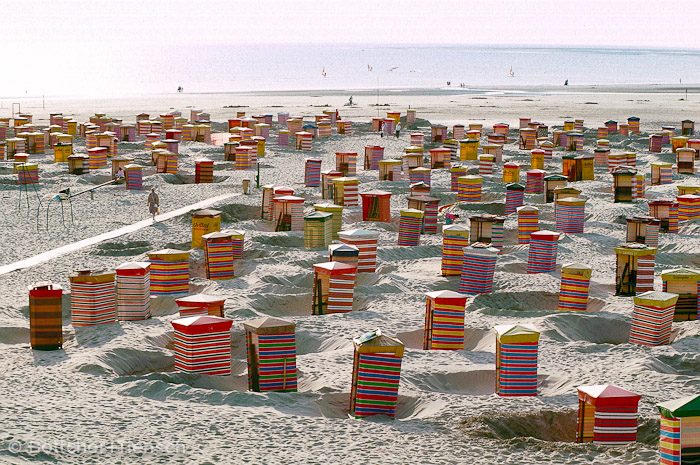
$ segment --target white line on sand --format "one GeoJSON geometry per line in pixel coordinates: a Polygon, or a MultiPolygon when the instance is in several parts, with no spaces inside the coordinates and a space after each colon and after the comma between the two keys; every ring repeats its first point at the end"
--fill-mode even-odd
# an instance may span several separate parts
{"type": "MultiPolygon", "coordinates": [[[[82,248],[135,231],[154,224],[153,219],[147,219],[136,223],[92,237],[68,244],[46,252],[27,258],[11,264],[0,267],[0,275],[2,275],[18,270],[34,266],[70,252],[76,251],[82,248]]],[[[235,193],[230,193],[210,198],[203,201],[180,208],[157,216],[157,221],[162,221],[176,217],[186,213],[192,210],[207,207],[217,202],[241,194],[235,193]]]]}

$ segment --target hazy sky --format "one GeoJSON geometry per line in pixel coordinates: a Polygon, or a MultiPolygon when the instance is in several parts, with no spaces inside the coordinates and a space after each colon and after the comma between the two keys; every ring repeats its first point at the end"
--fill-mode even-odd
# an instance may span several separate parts
{"type": "Polygon", "coordinates": [[[700,2],[693,0],[666,2],[638,0],[577,1],[555,0],[486,1],[388,0],[373,1],[355,0],[249,0],[245,2],[229,0],[168,0],[70,1],[66,0],[18,1],[0,0],[0,26],[4,43],[19,55],[26,53],[78,52],[95,49],[96,44],[141,44],[145,47],[151,41],[178,43],[258,43],[298,42],[507,44],[667,47],[700,48],[700,34],[696,33],[700,2]]]}

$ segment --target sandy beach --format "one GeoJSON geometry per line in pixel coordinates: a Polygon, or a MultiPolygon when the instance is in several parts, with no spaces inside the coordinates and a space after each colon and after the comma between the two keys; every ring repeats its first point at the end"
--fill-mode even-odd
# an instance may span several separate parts
{"type": "MultiPolygon", "coordinates": [[[[191,218],[187,213],[62,255],[42,263],[0,275],[0,424],[0,462],[15,464],[42,463],[267,463],[342,464],[380,462],[388,464],[527,463],[658,463],[659,416],[655,404],[699,392],[700,326],[697,321],[674,323],[671,345],[649,347],[628,343],[633,298],[615,296],[615,247],[625,242],[625,217],[648,214],[647,201],[677,196],[677,185],[698,183],[695,175],[674,175],[672,185],[647,186],[646,198],[630,203],[613,203],[612,177],[607,168],[596,166],[594,180],[573,183],[586,199],[584,234],[561,234],[555,273],[526,274],[528,246],[517,244],[517,215],[509,215],[505,222],[505,245],[497,263],[493,293],[467,298],[464,351],[427,351],[422,349],[426,291],[459,289],[459,276],[445,277],[440,274],[442,235],[422,235],[418,247],[397,246],[399,209],[407,207],[408,182],[378,181],[377,172],[361,169],[365,145],[384,145],[386,158],[399,158],[411,141],[405,129],[398,138],[381,136],[370,130],[370,120],[389,111],[417,110],[417,130],[429,136],[431,124],[483,124],[487,133],[495,123],[510,123],[510,142],[504,148],[504,161],[520,162],[523,184],[531,155],[516,144],[519,117],[530,117],[555,129],[571,118],[584,119],[584,153],[594,153],[596,129],[606,121],[640,117],[641,134],[609,137],[611,152],[636,151],[637,168],[648,174],[651,161],[675,161],[669,145],[660,154],[648,151],[648,134],[670,124],[680,130],[682,120],[695,119],[700,105],[700,87],[669,86],[459,88],[137,95],[114,98],[0,98],[0,117],[9,117],[14,101],[41,127],[48,126],[50,113],[59,112],[83,122],[98,111],[132,125],[142,111],[154,117],[172,110],[201,109],[211,115],[212,132],[226,132],[226,121],[239,110],[254,115],[287,112],[311,120],[324,109],[337,109],[344,120],[353,120],[353,134],[314,139],[311,153],[277,146],[278,124],[274,124],[260,165],[260,184],[290,185],[304,201],[307,213],[321,200],[320,188],[304,187],[304,158],[322,157],[322,170],[335,168],[335,151],[357,151],[359,192],[380,189],[391,192],[391,223],[362,222],[361,207],[344,208],[343,229],[367,229],[380,232],[377,273],[358,274],[352,313],[311,316],[313,264],[328,261],[328,251],[304,249],[303,232],[275,232],[272,222],[260,220],[262,190],[256,186],[254,170],[240,171],[224,160],[223,147],[194,142],[180,144],[178,174],[153,174],[145,177],[143,191],[126,191],[123,185],[104,187],[73,199],[74,224],[63,225],[55,209],[46,229],[37,230],[37,200],[69,186],[74,193],[110,180],[109,167],[81,176],[69,175],[66,163],[53,163],[53,151],[29,157],[40,169],[39,191],[18,207],[17,175],[8,166],[0,165],[2,257],[0,267],[150,218],[145,200],[151,187],[157,188],[163,213],[227,194],[234,195],[211,206],[222,212],[222,227],[245,231],[245,250],[232,281],[206,280],[202,250],[193,248],[190,263],[190,292],[226,297],[225,315],[232,320],[232,376],[201,376],[174,371],[172,321],[179,317],[173,297],[152,297],[153,319],[74,329],[70,316],[69,274],[82,269],[113,269],[123,262],[147,260],[146,252],[166,248],[190,250],[191,218]],[[377,327],[405,343],[396,420],[381,417],[362,420],[348,418],[354,338],[377,327]],[[280,317],[296,323],[299,392],[258,394],[247,390],[244,321],[264,316],[280,317]],[[637,443],[615,447],[576,443],[577,386],[608,383],[640,394],[637,443]],[[530,323],[539,328],[538,397],[500,397],[494,394],[495,324],[530,323]],[[44,352],[30,350],[27,285],[47,279],[63,286],[63,350],[44,352]],[[593,267],[588,312],[557,312],[562,263],[580,262],[593,267]],[[84,443],[177,446],[177,451],[70,453],[55,445],[39,451],[10,452],[11,443],[84,443]],[[214,184],[194,184],[194,159],[203,155],[215,161],[214,184]],[[251,194],[243,195],[242,180],[251,179],[251,194]]],[[[679,267],[699,268],[700,230],[697,220],[680,223],[679,234],[660,234],[655,267],[655,290],[662,290],[660,272],[679,267]]],[[[471,212],[504,213],[505,188],[501,166],[484,180],[482,202],[455,206],[465,226],[471,212]]],[[[450,192],[450,170],[433,170],[431,194],[443,205],[456,203],[456,192],[450,192]]],[[[146,167],[151,156],[141,136],[137,142],[119,142],[118,151],[146,167]]],[[[540,229],[554,230],[553,206],[538,195],[526,195],[525,204],[540,208],[540,229]]],[[[560,173],[562,150],[555,150],[546,174],[560,173]]],[[[75,152],[84,152],[85,139],[76,137],[75,152]]],[[[45,209],[40,209],[39,226],[46,227],[45,209]]]]}

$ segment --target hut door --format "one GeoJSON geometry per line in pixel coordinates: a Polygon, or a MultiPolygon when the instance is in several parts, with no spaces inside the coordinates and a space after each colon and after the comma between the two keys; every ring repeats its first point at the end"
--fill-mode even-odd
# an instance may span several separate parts
{"type": "Polygon", "coordinates": [[[259,391],[259,380],[258,347],[258,339],[257,335],[250,332],[246,332],[247,352],[247,356],[249,365],[248,372],[249,389],[253,391],[259,391]]]}
{"type": "Polygon", "coordinates": [[[575,175],[575,181],[582,181],[583,179],[583,160],[578,159],[580,160],[575,160],[574,166],[575,170],[574,177],[575,175]]]}
{"type": "Polygon", "coordinates": [[[285,204],[281,213],[278,217],[277,220],[275,231],[291,231],[291,216],[288,211],[288,206],[291,204],[285,204]]]}
{"type": "Polygon", "coordinates": [[[594,406],[583,401],[579,400],[577,442],[580,443],[592,442],[594,433],[594,419],[595,410],[594,406]]]}
{"type": "Polygon", "coordinates": [[[621,295],[634,295],[636,291],[636,280],[637,278],[636,261],[633,256],[625,255],[618,255],[617,273],[616,280],[617,287],[616,290],[616,294],[621,295]]]}
{"type": "Polygon", "coordinates": [[[312,315],[322,315],[327,313],[327,294],[324,299],[323,284],[323,275],[315,272],[314,281],[313,301],[312,308],[312,315]]]}
{"type": "Polygon", "coordinates": [[[375,197],[371,197],[370,199],[368,211],[368,219],[378,221],[379,219],[379,198],[375,197]]]}
{"type": "Polygon", "coordinates": [[[365,149],[364,164],[364,169],[366,170],[370,170],[371,166],[371,151],[370,151],[367,149],[365,149]]]}

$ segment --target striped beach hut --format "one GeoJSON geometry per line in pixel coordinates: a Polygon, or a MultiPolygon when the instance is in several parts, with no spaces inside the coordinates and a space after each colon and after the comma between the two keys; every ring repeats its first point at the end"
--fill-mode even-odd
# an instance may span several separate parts
{"type": "Polygon", "coordinates": [[[321,184],[321,176],[320,176],[322,160],[319,158],[307,158],[305,161],[305,187],[319,187],[321,184]]]}
{"type": "Polygon", "coordinates": [[[532,169],[526,172],[526,184],[525,191],[526,193],[535,195],[544,193],[544,181],[546,173],[543,169],[532,169]]]}
{"type": "Polygon", "coordinates": [[[555,190],[562,187],[566,186],[567,182],[567,177],[562,175],[557,174],[553,174],[544,177],[545,189],[545,201],[549,203],[553,202],[555,198],[555,190]]]}
{"type": "Polygon", "coordinates": [[[594,155],[582,154],[584,155],[579,155],[574,158],[574,181],[579,181],[594,180],[594,155]]]}
{"type": "Polygon", "coordinates": [[[450,163],[455,163],[459,161],[460,157],[460,144],[458,140],[452,139],[447,139],[443,144],[442,148],[447,149],[451,152],[447,160],[448,164],[447,169],[452,164],[450,163]]]}
{"type": "Polygon", "coordinates": [[[679,220],[690,221],[700,218],[700,196],[692,194],[678,195],[676,198],[678,205],[678,216],[679,220]]]}
{"type": "Polygon", "coordinates": [[[493,125],[493,132],[497,134],[502,134],[507,136],[509,132],[509,124],[505,123],[497,123],[493,125]]]}
{"type": "Polygon", "coordinates": [[[304,131],[300,131],[295,133],[295,146],[296,150],[308,151],[312,151],[312,142],[313,134],[309,132],[304,131]]]}
{"type": "Polygon", "coordinates": [[[633,133],[632,134],[641,132],[640,131],[640,119],[641,118],[632,116],[627,118],[629,133],[633,133]]]}
{"type": "Polygon", "coordinates": [[[594,149],[594,165],[598,165],[606,167],[608,166],[608,158],[610,153],[610,149],[606,147],[598,147],[594,149]]]}
{"type": "MultiPolygon", "coordinates": [[[[396,121],[392,118],[384,118],[382,121],[382,131],[384,136],[393,136],[395,133],[396,121]]],[[[446,135],[446,130],[445,133],[446,135]]]]}
{"type": "Polygon", "coordinates": [[[519,149],[524,150],[532,150],[536,148],[537,130],[532,128],[521,128],[519,132],[519,149]]]}
{"type": "Polygon", "coordinates": [[[63,339],[62,326],[62,299],[63,291],[62,287],[49,281],[35,282],[28,286],[29,302],[30,340],[31,347],[35,350],[56,350],[62,348],[63,339]]]}
{"type": "Polygon", "coordinates": [[[457,179],[458,183],[458,191],[457,200],[467,202],[477,202],[481,201],[482,195],[482,187],[483,177],[476,175],[468,175],[466,176],[461,176],[457,179]]]}
{"type": "Polygon", "coordinates": [[[503,225],[506,217],[489,214],[479,214],[470,217],[470,243],[474,244],[478,242],[484,244],[488,244],[496,249],[501,250],[503,246],[503,225]]]}
{"type": "Polygon", "coordinates": [[[496,338],[496,364],[495,393],[501,396],[537,396],[537,367],[539,332],[532,324],[512,324],[510,325],[498,325],[494,327],[496,338]]]}
{"type": "Polygon", "coordinates": [[[409,152],[410,146],[405,148],[405,155],[402,156],[403,167],[403,171],[407,173],[412,169],[420,167],[423,167],[423,155],[422,151],[409,152]]]}
{"type": "Polygon", "coordinates": [[[459,183],[458,178],[467,175],[467,167],[459,164],[453,164],[450,168],[450,188],[451,192],[459,192],[459,183]]]}
{"type": "Polygon", "coordinates": [[[343,176],[352,177],[356,176],[356,172],[357,152],[336,152],[336,171],[342,172],[343,176]]]}
{"type": "Polygon", "coordinates": [[[337,130],[337,134],[342,135],[351,136],[352,134],[352,121],[348,120],[344,120],[340,121],[337,121],[336,124],[337,130]]]}
{"type": "Polygon", "coordinates": [[[515,162],[508,162],[503,165],[503,176],[502,178],[503,182],[511,183],[515,183],[519,182],[520,165],[515,162]]]}
{"type": "Polygon", "coordinates": [[[72,326],[77,327],[89,326],[115,322],[117,318],[116,309],[116,301],[115,272],[103,270],[94,271],[90,270],[79,270],[69,277],[71,292],[70,297],[72,326]]]}
{"type": "Polygon", "coordinates": [[[410,109],[410,108],[406,110],[406,122],[409,123],[415,123],[416,121],[416,110],[414,109],[410,109]]]}
{"type": "Polygon", "coordinates": [[[658,238],[660,222],[658,219],[648,216],[634,216],[626,218],[627,225],[626,234],[626,242],[631,243],[636,243],[645,244],[654,247],[658,247],[658,238]]]}
{"type": "Polygon", "coordinates": [[[205,294],[195,294],[175,299],[180,318],[202,315],[209,315],[224,318],[224,310],[225,298],[223,297],[205,294]]]}
{"type": "Polygon", "coordinates": [[[447,126],[440,124],[431,124],[431,134],[430,143],[441,143],[447,139],[447,126]]]}
{"type": "Polygon", "coordinates": [[[592,267],[578,263],[571,263],[562,266],[561,273],[561,280],[558,307],[558,311],[586,311],[587,307],[592,267]]]}
{"type": "Polygon", "coordinates": [[[255,148],[249,145],[243,145],[243,141],[234,147],[234,152],[235,170],[246,170],[254,168],[257,166],[257,157],[255,153],[255,148]]]}
{"type": "Polygon", "coordinates": [[[659,220],[660,222],[659,232],[664,233],[678,234],[678,202],[671,200],[656,200],[648,202],[649,211],[649,215],[659,220]]]}
{"type": "Polygon", "coordinates": [[[530,243],[530,237],[532,233],[539,230],[538,220],[539,210],[538,208],[531,206],[521,206],[516,209],[518,220],[518,243],[523,244],[530,243]]]}
{"type": "Polygon", "coordinates": [[[649,141],[648,148],[650,152],[660,153],[662,151],[663,135],[659,134],[651,134],[649,137],[649,141]]]}
{"type": "Polygon", "coordinates": [[[359,200],[358,191],[359,181],[357,177],[339,177],[331,179],[333,186],[333,198],[335,203],[347,207],[354,207],[359,205],[359,200]]]}
{"type": "Polygon", "coordinates": [[[635,442],[637,434],[638,404],[641,395],[611,385],[597,385],[581,386],[577,388],[579,403],[576,443],[586,443],[590,442],[603,445],[623,445],[635,442]]]}
{"type": "Polygon", "coordinates": [[[469,229],[463,225],[457,224],[451,224],[449,225],[443,225],[442,230],[443,234],[442,261],[441,271],[443,276],[461,275],[463,258],[464,253],[463,249],[469,245],[469,229]]]}
{"type": "Polygon", "coordinates": [[[459,292],[466,294],[483,294],[492,292],[495,267],[499,250],[484,243],[476,243],[472,242],[471,245],[463,249],[463,256],[462,269],[459,287],[459,292]]]}
{"type": "Polygon", "coordinates": [[[431,186],[431,169],[422,167],[418,167],[409,170],[409,180],[410,184],[420,182],[424,182],[427,186],[431,186]]]}
{"type": "Polygon", "coordinates": [[[629,342],[638,344],[655,346],[668,344],[670,341],[671,330],[674,317],[675,306],[679,296],[676,294],[664,292],[650,291],[634,297],[634,308],[631,322],[629,342]]]}
{"type": "Polygon", "coordinates": [[[332,180],[338,178],[342,177],[342,173],[334,170],[322,170],[321,173],[321,180],[322,198],[327,199],[332,199],[334,194],[333,184],[332,180]]]}
{"type": "Polygon", "coordinates": [[[380,146],[373,145],[371,146],[365,146],[364,163],[364,170],[379,170],[379,162],[383,160],[384,154],[384,147],[380,146]]]}
{"type": "Polygon", "coordinates": [[[312,315],[321,315],[331,313],[342,313],[352,311],[353,303],[353,298],[357,267],[344,263],[336,261],[313,264],[314,271],[313,292],[312,315]]]}
{"type": "Polygon", "coordinates": [[[635,185],[636,187],[636,198],[638,199],[645,198],[646,194],[646,175],[642,172],[638,172],[636,175],[635,185]]]}
{"type": "Polygon", "coordinates": [[[430,187],[423,182],[410,183],[409,188],[410,194],[408,194],[412,196],[419,195],[430,195],[430,187]]]}
{"type": "Polygon", "coordinates": [[[556,199],[555,204],[555,229],[562,232],[572,234],[584,232],[585,209],[586,199],[576,198],[570,198],[556,199]]]}
{"type": "Polygon", "coordinates": [[[195,183],[213,183],[213,168],[214,162],[207,158],[202,157],[202,158],[195,159],[195,183]]]}
{"type": "Polygon", "coordinates": [[[700,270],[685,268],[666,270],[661,273],[661,277],[663,284],[663,291],[675,294],[679,296],[675,306],[674,321],[697,320],[700,313],[700,270]]]}
{"type": "Polygon", "coordinates": [[[658,248],[642,244],[634,243],[627,243],[614,249],[616,254],[616,295],[631,296],[654,290],[654,276],[655,256],[658,248]]]}
{"type": "MultiPolygon", "coordinates": [[[[125,180],[125,185],[127,190],[139,190],[143,188],[142,166],[132,163],[131,163],[124,166],[125,180]]],[[[85,157],[78,156],[71,156],[70,158],[74,157],[78,160],[85,157]]]]}
{"type": "Polygon", "coordinates": [[[467,297],[462,294],[448,290],[426,292],[426,305],[423,350],[462,350],[464,345],[464,322],[466,301],[467,297]]]}
{"type": "Polygon", "coordinates": [[[117,318],[122,321],[127,320],[141,320],[151,318],[150,305],[150,263],[146,262],[128,262],[115,267],[116,279],[117,318]]]}
{"type": "Polygon", "coordinates": [[[408,209],[415,209],[424,212],[422,224],[421,234],[437,234],[437,219],[439,203],[440,199],[433,197],[422,195],[414,195],[407,197],[408,205],[408,209]]]}
{"type": "Polygon", "coordinates": [[[201,210],[198,210],[191,213],[192,219],[192,237],[191,244],[192,248],[203,248],[203,243],[202,236],[211,232],[220,231],[221,221],[221,216],[222,212],[214,209],[205,209],[201,210]]]}
{"type": "Polygon", "coordinates": [[[272,202],[272,220],[275,224],[275,231],[304,231],[304,221],[303,217],[304,211],[304,198],[291,195],[282,195],[273,197],[272,202]]]}
{"type": "Polygon", "coordinates": [[[390,205],[391,193],[383,190],[373,190],[360,193],[362,200],[362,221],[372,221],[388,223],[391,223],[390,205]]]}
{"type": "Polygon", "coordinates": [[[625,166],[620,166],[612,170],[614,189],[614,203],[631,202],[636,198],[637,191],[636,184],[636,177],[637,173],[636,169],[625,166]]]}
{"type": "Polygon", "coordinates": [[[314,204],[314,209],[317,211],[332,213],[333,216],[331,224],[331,239],[337,238],[338,234],[342,229],[342,213],[344,208],[342,205],[338,205],[331,203],[322,203],[318,204],[314,204]]]}
{"type": "Polygon", "coordinates": [[[493,155],[481,155],[478,157],[479,161],[479,175],[484,176],[493,174],[494,166],[494,161],[495,159],[493,155]]]}
{"type": "Polygon", "coordinates": [[[658,185],[671,184],[673,171],[671,163],[661,162],[650,162],[651,176],[651,185],[658,185]]]}
{"type": "Polygon", "coordinates": [[[398,241],[398,246],[418,246],[419,244],[423,222],[424,212],[420,210],[409,208],[405,209],[401,209],[400,212],[398,241]]]}
{"type": "Polygon", "coordinates": [[[455,124],[457,125],[453,125],[453,132],[452,130],[453,139],[459,140],[465,138],[465,126],[462,124],[455,124]]]}
{"type": "Polygon", "coordinates": [[[679,148],[676,152],[676,158],[677,170],[678,174],[689,174],[691,175],[695,174],[694,163],[696,151],[691,148],[679,148]]]}
{"type": "Polygon", "coordinates": [[[429,150],[430,156],[430,169],[450,168],[451,152],[449,148],[443,147],[439,147],[429,150]]]}
{"type": "Polygon", "coordinates": [[[402,160],[396,159],[387,159],[385,160],[381,160],[378,162],[379,168],[379,181],[403,181],[402,166],[402,160]]]}
{"type": "Polygon", "coordinates": [[[248,388],[253,391],[260,392],[276,391],[281,392],[297,392],[296,346],[295,323],[271,317],[265,317],[244,322],[248,371],[248,388]]]}
{"type": "Polygon", "coordinates": [[[660,461],[661,465],[678,465],[699,463],[700,457],[700,418],[700,395],[692,395],[687,397],[661,403],[657,405],[660,415],[660,439],[659,443],[660,461]]]}
{"type": "Polygon", "coordinates": [[[345,263],[356,267],[358,266],[359,248],[353,245],[342,243],[328,245],[329,257],[329,261],[333,262],[334,261],[345,263]]]}
{"type": "Polygon", "coordinates": [[[515,212],[517,208],[524,205],[524,198],[525,188],[522,184],[516,183],[511,183],[506,186],[505,213],[507,216],[515,212]]]}
{"type": "Polygon", "coordinates": [[[556,267],[556,260],[558,247],[559,233],[546,230],[540,230],[530,234],[529,250],[527,266],[527,273],[531,274],[536,273],[547,273],[555,271],[556,267]]]}
{"type": "Polygon", "coordinates": [[[682,135],[686,136],[690,136],[694,135],[694,121],[690,120],[683,120],[681,123],[681,127],[682,135]]]}
{"type": "Polygon", "coordinates": [[[610,120],[604,123],[607,129],[609,134],[611,134],[618,131],[617,122],[618,121],[610,120]]]}
{"type": "Polygon", "coordinates": [[[204,252],[206,275],[207,279],[220,280],[231,279],[235,277],[234,270],[234,242],[233,237],[235,233],[224,231],[225,232],[217,231],[206,234],[203,234],[200,238],[204,252]]]}
{"type": "Polygon", "coordinates": [[[150,272],[150,278],[151,294],[156,295],[171,295],[189,292],[189,264],[190,252],[171,249],[164,249],[147,253],[151,265],[150,272]]]}
{"type": "Polygon", "coordinates": [[[171,322],[174,330],[174,346],[175,370],[206,375],[217,375],[228,376],[231,372],[231,336],[230,332],[233,321],[229,319],[207,315],[195,316],[177,319],[171,322]]]}
{"type": "Polygon", "coordinates": [[[304,216],[304,246],[307,248],[312,248],[327,247],[331,240],[333,214],[319,211],[315,211],[304,216]]]}
{"type": "Polygon", "coordinates": [[[401,364],[405,346],[399,339],[384,335],[380,328],[353,339],[354,351],[350,409],[350,414],[357,418],[361,418],[381,414],[387,415],[391,418],[395,417],[400,377],[401,364]]]}
{"type": "Polygon", "coordinates": [[[415,132],[410,134],[410,145],[415,146],[423,148],[425,136],[424,137],[423,133],[417,132],[415,132]]]}
{"type": "Polygon", "coordinates": [[[366,272],[371,273],[375,272],[377,260],[377,251],[379,232],[360,229],[352,229],[354,230],[339,231],[338,236],[340,242],[350,245],[356,246],[359,250],[358,263],[358,273],[366,272]]]}
{"type": "Polygon", "coordinates": [[[86,149],[89,157],[89,166],[90,170],[94,170],[102,168],[107,166],[107,157],[108,149],[104,147],[93,147],[95,148],[86,149]]]}

